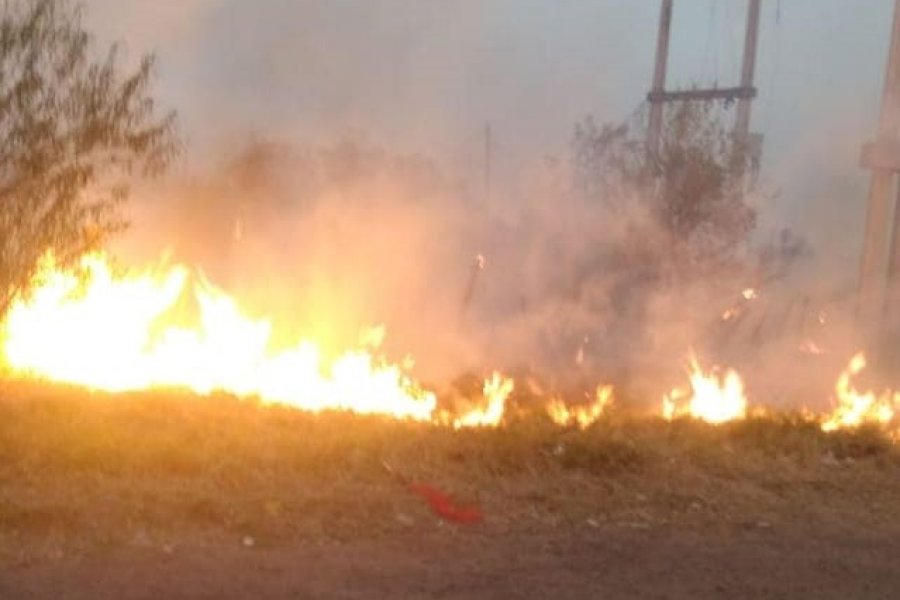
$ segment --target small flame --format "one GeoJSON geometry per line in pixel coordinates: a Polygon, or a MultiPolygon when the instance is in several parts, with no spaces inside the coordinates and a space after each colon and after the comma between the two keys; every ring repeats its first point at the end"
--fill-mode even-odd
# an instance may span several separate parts
{"type": "Polygon", "coordinates": [[[681,416],[688,416],[712,423],[718,423],[745,418],[747,414],[747,401],[744,390],[743,380],[737,372],[730,369],[725,372],[724,376],[720,376],[716,369],[708,373],[703,372],[695,356],[690,358],[690,393],[676,388],[664,397],[662,405],[662,416],[668,420],[681,416]]]}
{"type": "Polygon", "coordinates": [[[850,381],[865,369],[867,363],[864,353],[860,352],[853,356],[847,367],[840,375],[835,386],[836,399],[837,403],[833,411],[822,423],[822,429],[826,431],[833,431],[838,429],[858,427],[865,424],[888,425],[894,420],[900,410],[900,393],[894,393],[889,390],[879,395],[872,391],[858,392],[850,381]]]}
{"type": "Polygon", "coordinates": [[[514,387],[513,379],[504,377],[495,371],[491,378],[485,381],[483,389],[483,395],[484,403],[469,410],[453,420],[453,428],[480,427],[497,426],[502,422],[505,411],[506,402],[514,387]]]}
{"type": "Polygon", "coordinates": [[[562,401],[557,399],[550,402],[546,408],[548,414],[552,421],[558,425],[566,427],[571,426],[577,426],[583,430],[598,420],[613,400],[613,387],[608,385],[599,385],[596,390],[594,401],[589,404],[569,407],[562,401]]]}
{"type": "Polygon", "coordinates": [[[744,299],[748,301],[753,300],[758,298],[758,292],[753,288],[747,288],[742,291],[742,295],[744,299]]]}

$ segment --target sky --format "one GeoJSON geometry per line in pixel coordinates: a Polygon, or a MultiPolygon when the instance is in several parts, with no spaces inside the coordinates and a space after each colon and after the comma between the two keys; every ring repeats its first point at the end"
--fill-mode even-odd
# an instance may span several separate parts
{"type": "MultiPolygon", "coordinates": [[[[152,50],[158,57],[157,93],[164,105],[177,109],[188,150],[186,161],[197,164],[227,149],[234,136],[247,134],[301,141],[329,139],[344,132],[363,132],[384,145],[429,154],[460,169],[479,169],[484,124],[490,121],[495,141],[495,169],[511,179],[549,156],[565,157],[575,122],[589,114],[602,122],[624,121],[642,103],[650,83],[659,10],[656,0],[86,0],[87,22],[101,43],[122,41],[127,59],[152,50]]],[[[877,118],[893,0],[763,0],[756,84],[759,91],[750,128],[764,135],[762,179],[771,193],[763,212],[765,225],[788,225],[825,246],[825,253],[848,264],[856,260],[863,223],[867,175],[857,167],[860,145],[872,137],[877,118]]],[[[746,0],[675,0],[668,88],[738,82],[746,0]]]]}

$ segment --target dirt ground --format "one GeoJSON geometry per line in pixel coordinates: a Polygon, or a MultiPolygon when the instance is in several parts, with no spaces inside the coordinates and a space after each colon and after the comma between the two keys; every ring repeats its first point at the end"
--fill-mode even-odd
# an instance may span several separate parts
{"type": "Polygon", "coordinates": [[[755,528],[697,531],[606,526],[548,531],[493,532],[490,527],[448,528],[442,531],[411,532],[380,540],[319,545],[297,540],[274,547],[246,547],[236,539],[232,545],[192,543],[174,548],[119,548],[73,559],[63,557],[5,568],[0,579],[0,597],[12,599],[109,599],[349,598],[896,598],[900,592],[900,538],[897,531],[835,532],[755,528]]]}

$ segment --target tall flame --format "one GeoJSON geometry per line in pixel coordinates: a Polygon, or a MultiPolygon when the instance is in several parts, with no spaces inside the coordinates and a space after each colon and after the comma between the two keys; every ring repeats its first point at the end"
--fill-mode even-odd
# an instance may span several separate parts
{"type": "MultiPolygon", "coordinates": [[[[31,297],[14,301],[2,326],[2,349],[6,364],[15,373],[115,392],[161,387],[185,388],[203,394],[219,389],[241,396],[256,396],[265,402],[285,404],[310,411],[342,410],[424,421],[432,418],[437,405],[435,394],[424,389],[399,367],[365,349],[353,349],[326,365],[317,346],[307,339],[286,350],[274,351],[269,347],[272,330],[269,320],[248,318],[233,298],[204,279],[192,277],[184,266],[115,276],[104,254],[91,254],[80,259],[81,274],[59,268],[51,255],[42,261],[31,297]],[[190,290],[199,315],[188,324],[179,323],[179,303],[190,290]]],[[[377,328],[367,336],[370,345],[380,341],[377,328]]]]}
{"type": "Polygon", "coordinates": [[[669,420],[681,416],[688,416],[712,423],[722,423],[727,421],[745,418],[747,414],[747,401],[744,390],[743,380],[737,372],[730,369],[721,375],[714,369],[708,373],[703,371],[696,358],[692,356],[690,362],[690,393],[678,388],[664,396],[662,411],[663,417],[669,420]]]}

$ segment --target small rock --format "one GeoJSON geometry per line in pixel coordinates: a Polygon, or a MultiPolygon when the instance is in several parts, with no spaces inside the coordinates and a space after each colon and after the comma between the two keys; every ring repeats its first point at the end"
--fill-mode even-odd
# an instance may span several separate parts
{"type": "Polygon", "coordinates": [[[701,503],[697,501],[694,501],[690,503],[689,508],[692,510],[697,511],[702,509],[702,507],[701,503]]]}
{"type": "Polygon", "coordinates": [[[585,522],[589,526],[593,528],[598,528],[600,523],[596,520],[592,518],[588,518],[585,522]]]}
{"type": "Polygon", "coordinates": [[[253,537],[249,536],[244,536],[242,540],[242,544],[246,547],[253,547],[255,544],[255,540],[253,537]]]}
{"type": "Polygon", "coordinates": [[[557,443],[554,447],[552,453],[555,456],[562,456],[565,452],[566,449],[564,444],[562,443],[557,443]]]}
{"type": "Polygon", "coordinates": [[[174,550],[174,546],[170,544],[163,544],[162,546],[162,550],[165,554],[169,554],[169,555],[173,554],[174,550]]]}
{"type": "Polygon", "coordinates": [[[763,520],[756,522],[756,525],[758,528],[765,529],[771,528],[771,523],[767,521],[763,520]]]}
{"type": "Polygon", "coordinates": [[[647,496],[643,494],[639,493],[637,494],[636,495],[636,499],[638,502],[642,502],[642,503],[647,501],[647,496]]]}
{"type": "Polygon", "coordinates": [[[397,513],[395,516],[397,522],[405,526],[412,526],[415,522],[413,518],[406,514],[402,513],[397,513]]]}

